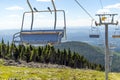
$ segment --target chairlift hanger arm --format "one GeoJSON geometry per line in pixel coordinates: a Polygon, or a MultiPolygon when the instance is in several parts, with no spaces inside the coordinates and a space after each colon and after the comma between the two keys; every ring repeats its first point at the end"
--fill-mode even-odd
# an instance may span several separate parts
{"type": "Polygon", "coordinates": [[[56,8],[56,7],[53,0],[51,0],[53,7],[55,11],[55,20],[54,25],[54,29],[56,29],[57,15],[56,8]]]}
{"type": "Polygon", "coordinates": [[[28,5],[32,13],[32,17],[31,26],[31,30],[32,30],[34,18],[34,15],[32,7],[29,1],[30,0],[27,0],[28,5]]]}

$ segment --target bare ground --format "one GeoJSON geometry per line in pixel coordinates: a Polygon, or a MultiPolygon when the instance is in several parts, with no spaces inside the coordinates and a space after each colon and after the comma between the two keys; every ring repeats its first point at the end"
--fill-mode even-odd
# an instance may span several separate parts
{"type": "Polygon", "coordinates": [[[4,65],[9,66],[15,66],[20,67],[24,67],[37,68],[70,68],[68,67],[63,65],[53,64],[48,63],[48,64],[41,63],[31,62],[27,63],[26,61],[20,61],[22,60],[17,61],[11,60],[7,60],[3,59],[4,63],[4,65]]]}

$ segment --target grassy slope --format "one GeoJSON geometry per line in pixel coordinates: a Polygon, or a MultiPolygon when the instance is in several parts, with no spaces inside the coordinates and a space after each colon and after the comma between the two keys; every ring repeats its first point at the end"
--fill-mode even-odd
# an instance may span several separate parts
{"type": "MultiPolygon", "coordinates": [[[[104,72],[102,72],[91,70],[75,69],[59,69],[55,68],[57,69],[53,68],[30,68],[20,67],[6,66],[2,66],[1,64],[0,69],[0,80],[104,80],[104,72]]],[[[110,73],[109,78],[109,80],[119,80],[120,78],[120,74],[118,73],[110,73]]]]}

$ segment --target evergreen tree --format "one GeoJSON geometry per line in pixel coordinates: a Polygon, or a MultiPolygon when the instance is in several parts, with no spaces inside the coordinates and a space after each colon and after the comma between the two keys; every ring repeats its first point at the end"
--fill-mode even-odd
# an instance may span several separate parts
{"type": "Polygon", "coordinates": [[[11,55],[10,50],[10,46],[8,41],[6,48],[6,58],[9,59],[11,55]]]}
{"type": "Polygon", "coordinates": [[[6,52],[6,46],[3,39],[2,38],[1,49],[1,55],[4,59],[5,58],[6,52]]]}
{"type": "Polygon", "coordinates": [[[60,50],[58,48],[56,54],[56,60],[57,58],[56,63],[59,64],[60,64],[61,54],[60,50]]]}
{"type": "Polygon", "coordinates": [[[9,52],[8,57],[11,59],[13,59],[14,48],[14,44],[12,43],[9,47],[9,52]]]}
{"type": "Polygon", "coordinates": [[[19,45],[19,49],[20,47],[19,51],[20,55],[19,53],[19,59],[22,60],[26,60],[25,54],[26,50],[25,46],[23,45],[19,45]]]}
{"type": "Polygon", "coordinates": [[[76,54],[75,51],[72,57],[74,64],[74,68],[78,67],[77,66],[77,62],[75,61],[77,61],[76,56],[76,54]]]}
{"type": "Polygon", "coordinates": [[[68,54],[68,65],[69,67],[72,63],[72,54],[70,49],[69,47],[68,54]]]}
{"type": "Polygon", "coordinates": [[[16,46],[15,44],[14,47],[13,56],[15,60],[18,60],[19,55],[19,51],[17,47],[16,46]]]}
{"type": "Polygon", "coordinates": [[[64,49],[63,55],[64,65],[68,65],[66,63],[68,59],[67,51],[64,49]]]}
{"type": "Polygon", "coordinates": [[[9,43],[8,41],[6,49],[6,54],[10,54],[9,51],[9,46],[10,48],[9,43]]]}
{"type": "Polygon", "coordinates": [[[41,61],[42,50],[40,46],[38,48],[37,54],[38,52],[38,62],[42,62],[41,61]]]}
{"type": "Polygon", "coordinates": [[[31,51],[29,45],[25,50],[25,54],[24,52],[26,62],[28,62],[32,61],[32,57],[30,56],[32,56],[31,51]]]}
{"type": "Polygon", "coordinates": [[[32,61],[37,62],[38,62],[39,58],[36,48],[35,47],[32,51],[32,55],[31,53],[32,57],[32,61]]]}

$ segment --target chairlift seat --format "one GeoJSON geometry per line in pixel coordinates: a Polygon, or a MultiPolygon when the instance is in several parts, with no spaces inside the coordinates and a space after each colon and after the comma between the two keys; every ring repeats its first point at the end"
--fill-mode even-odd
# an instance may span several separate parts
{"type": "MultiPolygon", "coordinates": [[[[55,44],[56,43],[60,43],[62,38],[63,38],[64,34],[64,30],[60,29],[62,30],[24,30],[20,32],[20,37],[19,35],[20,39],[19,43],[20,41],[20,43],[35,44],[46,44],[50,43],[55,44]]],[[[18,38],[17,36],[16,38],[18,38]]]]}
{"type": "Polygon", "coordinates": [[[112,35],[112,38],[120,38],[120,35],[112,35]]]}
{"type": "Polygon", "coordinates": [[[99,35],[97,34],[92,34],[88,36],[91,38],[99,38],[99,35]]]}

